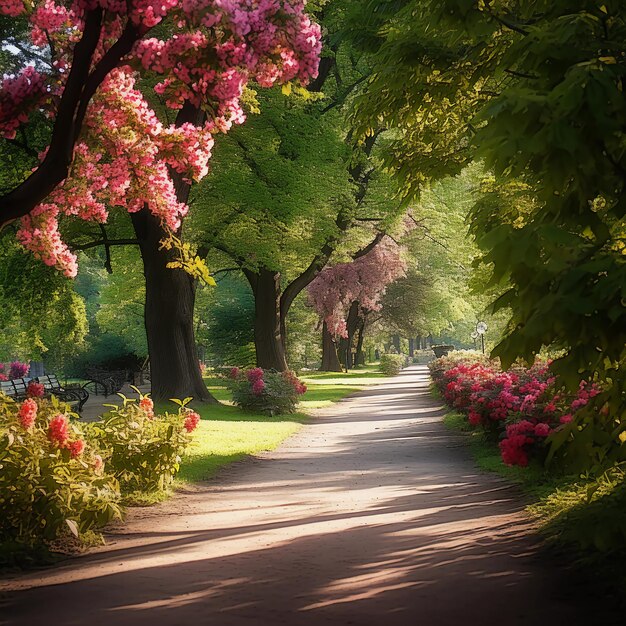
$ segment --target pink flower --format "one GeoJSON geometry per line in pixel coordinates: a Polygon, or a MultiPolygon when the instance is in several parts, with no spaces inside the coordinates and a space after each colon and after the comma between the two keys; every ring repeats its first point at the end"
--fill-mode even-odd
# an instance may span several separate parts
{"type": "Polygon", "coordinates": [[[33,397],[43,397],[45,392],[44,385],[40,383],[34,381],[30,381],[27,387],[27,395],[32,398],[33,397]]]}
{"type": "Polygon", "coordinates": [[[240,373],[240,369],[238,367],[234,367],[230,370],[229,377],[232,379],[236,379],[238,378],[240,373]]]}
{"type": "Polygon", "coordinates": [[[30,368],[29,364],[20,362],[19,361],[15,361],[10,364],[9,379],[17,379],[22,378],[28,374],[30,368]]]}
{"type": "Polygon", "coordinates": [[[193,411],[188,411],[185,417],[184,424],[184,428],[190,433],[196,429],[201,419],[199,414],[193,411]]]}
{"type": "Polygon", "coordinates": [[[28,430],[34,425],[37,414],[38,407],[36,401],[29,398],[24,401],[21,406],[19,410],[19,415],[20,423],[25,430],[28,430]]]}
{"type": "Polygon", "coordinates": [[[70,451],[71,458],[77,458],[83,454],[85,447],[85,442],[81,438],[70,443],[68,447],[70,451]]]}
{"type": "Polygon", "coordinates": [[[103,471],[104,467],[104,462],[101,456],[97,454],[95,454],[93,458],[94,465],[94,469],[96,473],[100,473],[103,471]]]}
{"type": "Polygon", "coordinates": [[[69,436],[69,421],[67,416],[63,414],[58,414],[50,420],[47,436],[49,440],[61,447],[65,447],[69,436]]]}
{"type": "Polygon", "coordinates": [[[262,395],[266,385],[262,378],[259,378],[254,381],[252,385],[252,392],[255,396],[259,396],[262,395]]]}
{"type": "Polygon", "coordinates": [[[247,372],[247,378],[250,383],[253,383],[258,380],[262,380],[264,373],[262,368],[257,367],[252,369],[247,372]]]}
{"type": "Polygon", "coordinates": [[[539,423],[535,425],[534,430],[535,435],[543,437],[547,437],[550,434],[551,430],[549,425],[545,423],[539,423]]]}
{"type": "Polygon", "coordinates": [[[145,413],[148,418],[152,419],[154,416],[154,404],[152,399],[148,397],[142,397],[139,403],[139,406],[145,413]]]}

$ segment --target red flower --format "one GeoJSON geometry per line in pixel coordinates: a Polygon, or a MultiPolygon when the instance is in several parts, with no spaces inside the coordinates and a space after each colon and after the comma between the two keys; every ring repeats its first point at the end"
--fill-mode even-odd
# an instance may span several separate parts
{"type": "Polygon", "coordinates": [[[48,431],[48,438],[51,442],[56,443],[61,447],[65,447],[69,434],[69,421],[66,415],[62,414],[58,414],[50,420],[48,431]]]}
{"type": "Polygon", "coordinates": [[[238,367],[234,367],[230,370],[229,377],[232,379],[236,379],[238,378],[240,373],[240,369],[238,367]]]}
{"type": "Polygon", "coordinates": [[[185,417],[184,424],[184,428],[190,433],[196,429],[201,419],[199,414],[193,411],[188,411],[185,417]]]}
{"type": "Polygon", "coordinates": [[[78,440],[71,442],[68,447],[72,458],[78,458],[84,451],[85,447],[85,443],[83,439],[78,439],[78,440]]]}
{"type": "Polygon", "coordinates": [[[40,383],[34,381],[30,381],[28,385],[26,390],[27,396],[31,398],[34,397],[43,397],[45,392],[44,385],[40,383]]]}
{"type": "Polygon", "coordinates": [[[28,430],[34,425],[37,413],[38,408],[37,404],[35,400],[29,398],[24,401],[21,406],[19,410],[19,416],[20,422],[22,426],[25,430],[28,430]]]}
{"type": "Polygon", "coordinates": [[[139,403],[139,406],[146,414],[148,418],[152,419],[154,416],[154,404],[152,399],[148,397],[142,397],[139,403]]]}

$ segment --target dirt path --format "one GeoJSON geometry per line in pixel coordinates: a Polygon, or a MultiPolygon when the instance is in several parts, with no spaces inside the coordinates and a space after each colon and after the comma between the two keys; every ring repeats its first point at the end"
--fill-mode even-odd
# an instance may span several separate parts
{"type": "Polygon", "coordinates": [[[180,494],[165,505],[133,513],[125,526],[113,531],[105,548],[58,567],[13,579],[0,586],[0,623],[15,625],[104,625],[149,624],[153,626],[193,624],[238,625],[288,625],[499,626],[589,623],[565,593],[562,573],[538,558],[516,495],[494,477],[477,473],[459,439],[447,432],[441,423],[441,411],[428,394],[426,368],[418,366],[408,369],[399,377],[332,407],[277,451],[224,472],[216,480],[190,494],[180,494]]]}

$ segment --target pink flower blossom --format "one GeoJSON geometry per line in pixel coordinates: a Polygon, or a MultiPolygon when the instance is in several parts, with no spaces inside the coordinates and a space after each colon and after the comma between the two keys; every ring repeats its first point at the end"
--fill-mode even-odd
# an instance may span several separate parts
{"type": "Polygon", "coordinates": [[[144,412],[148,418],[152,419],[154,416],[154,403],[152,399],[148,397],[142,397],[139,402],[139,406],[144,412]]]}
{"type": "Polygon", "coordinates": [[[252,383],[256,382],[258,380],[262,380],[264,373],[262,368],[253,368],[248,371],[246,375],[249,382],[252,383]]]}
{"type": "Polygon", "coordinates": [[[195,430],[200,422],[200,416],[197,412],[191,411],[187,411],[184,422],[184,428],[190,433],[195,430]]]}
{"type": "Polygon", "coordinates": [[[73,441],[67,446],[70,452],[71,458],[77,458],[82,455],[85,449],[85,442],[81,438],[77,440],[73,441]]]}
{"type": "Polygon", "coordinates": [[[44,397],[45,389],[43,384],[32,381],[30,381],[27,387],[27,396],[31,397],[44,397]]]}
{"type": "Polygon", "coordinates": [[[36,419],[38,408],[36,401],[30,398],[24,401],[20,407],[19,412],[19,417],[21,426],[26,430],[29,430],[34,424],[36,419]]]}
{"type": "Polygon", "coordinates": [[[65,447],[67,443],[69,435],[69,421],[67,416],[63,414],[56,414],[50,421],[48,429],[48,438],[51,442],[55,443],[60,447],[65,447]]]}
{"type": "Polygon", "coordinates": [[[258,378],[253,382],[252,387],[252,392],[255,396],[259,396],[262,395],[263,391],[265,390],[265,386],[266,386],[264,381],[262,378],[258,378]]]}

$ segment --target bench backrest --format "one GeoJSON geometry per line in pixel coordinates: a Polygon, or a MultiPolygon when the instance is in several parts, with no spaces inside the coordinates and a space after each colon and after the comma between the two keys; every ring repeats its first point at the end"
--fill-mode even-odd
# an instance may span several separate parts
{"type": "Polygon", "coordinates": [[[57,376],[53,374],[45,375],[38,377],[38,383],[43,384],[45,391],[50,391],[59,390],[61,387],[57,376]]]}
{"type": "Polygon", "coordinates": [[[12,397],[16,396],[16,392],[12,381],[0,381],[0,392],[8,396],[12,397]]]}
{"type": "Polygon", "coordinates": [[[17,396],[25,396],[27,391],[27,386],[29,381],[23,378],[18,378],[20,379],[15,379],[11,381],[13,384],[17,396]]]}

